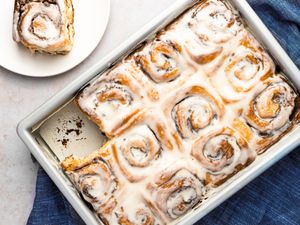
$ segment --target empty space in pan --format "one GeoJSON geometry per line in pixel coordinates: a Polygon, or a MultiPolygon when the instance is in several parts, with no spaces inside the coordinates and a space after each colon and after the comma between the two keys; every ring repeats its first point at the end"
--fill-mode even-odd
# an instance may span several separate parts
{"type": "Polygon", "coordinates": [[[100,132],[99,128],[86,117],[79,109],[73,101],[71,101],[65,105],[41,123],[41,125],[34,132],[40,143],[43,142],[44,147],[48,148],[59,162],[71,155],[82,157],[89,155],[92,152],[100,148],[106,141],[106,136],[100,132]]]}

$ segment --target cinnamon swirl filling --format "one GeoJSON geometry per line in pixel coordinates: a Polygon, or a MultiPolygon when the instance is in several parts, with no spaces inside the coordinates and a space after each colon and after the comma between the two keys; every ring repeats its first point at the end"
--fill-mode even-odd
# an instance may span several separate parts
{"type": "Polygon", "coordinates": [[[131,220],[126,216],[124,215],[120,216],[119,220],[118,221],[120,225],[155,225],[154,220],[154,219],[150,213],[144,209],[140,209],[138,210],[137,210],[133,219],[131,220]]]}
{"type": "Polygon", "coordinates": [[[223,108],[221,104],[209,93],[203,88],[199,86],[193,86],[190,90],[186,92],[186,96],[178,102],[176,104],[173,108],[171,114],[176,126],[177,130],[183,139],[198,137],[199,132],[210,126],[213,126],[222,116],[223,112],[223,108]]]}
{"type": "Polygon", "coordinates": [[[97,95],[97,99],[98,101],[95,105],[107,103],[111,104],[112,108],[116,109],[122,107],[126,107],[132,103],[133,99],[132,95],[130,92],[127,88],[116,82],[112,81],[109,83],[104,83],[102,87],[98,89],[97,95]]]}
{"type": "Polygon", "coordinates": [[[141,53],[136,56],[136,60],[141,67],[144,72],[153,80],[158,83],[165,82],[169,82],[175,80],[181,73],[183,69],[182,64],[181,48],[179,45],[168,40],[163,40],[157,39],[147,46],[145,48],[141,53]]]}
{"type": "Polygon", "coordinates": [[[217,74],[213,77],[213,81],[221,96],[223,100],[227,103],[231,103],[236,102],[240,100],[260,82],[264,81],[273,75],[275,69],[274,65],[272,61],[259,45],[253,38],[254,37],[248,35],[240,40],[240,46],[233,52],[229,56],[225,61],[223,66],[224,72],[223,71],[217,74]]]}
{"type": "Polygon", "coordinates": [[[161,180],[156,183],[160,185],[156,187],[156,203],[161,210],[165,213],[165,215],[172,219],[175,219],[183,215],[201,201],[204,193],[204,187],[202,183],[199,178],[188,169],[184,168],[177,169],[178,170],[164,174],[161,178],[161,180]]]}
{"type": "Polygon", "coordinates": [[[120,143],[121,150],[123,154],[124,157],[131,166],[138,167],[143,167],[148,166],[151,160],[153,160],[160,150],[160,146],[157,139],[151,131],[145,131],[141,134],[142,133],[137,133],[128,138],[123,138],[121,145],[120,143]]]}
{"type": "Polygon", "coordinates": [[[144,125],[140,125],[135,128],[119,138],[115,142],[112,146],[114,155],[119,166],[122,171],[129,181],[136,182],[142,179],[146,176],[148,171],[153,163],[158,157],[161,151],[161,144],[154,131],[148,126],[144,125]]]}
{"type": "Polygon", "coordinates": [[[117,212],[116,215],[118,219],[117,220],[118,224],[123,225],[162,225],[166,223],[162,222],[160,218],[152,212],[150,208],[145,204],[144,205],[140,204],[136,207],[132,205],[129,207],[134,208],[134,210],[123,207],[121,208],[120,212],[117,212]]]}
{"type": "Polygon", "coordinates": [[[222,43],[226,42],[233,37],[236,36],[243,27],[242,23],[238,15],[234,13],[226,3],[222,1],[218,0],[207,0],[197,6],[192,14],[192,18],[189,24],[189,26],[198,36],[203,37],[209,37],[209,40],[214,43],[222,43]]]}
{"type": "Polygon", "coordinates": [[[76,99],[77,103],[83,111],[87,113],[90,117],[100,128],[106,135],[110,137],[115,136],[121,133],[138,120],[142,114],[141,101],[146,98],[145,93],[134,77],[135,70],[132,68],[130,63],[118,66],[109,72],[105,74],[84,90],[76,99]]]}
{"type": "Polygon", "coordinates": [[[222,53],[223,49],[223,47],[210,42],[208,37],[204,35],[191,35],[192,39],[191,37],[190,39],[185,41],[185,49],[192,60],[201,65],[209,63],[214,60],[222,53]]]}
{"type": "Polygon", "coordinates": [[[222,183],[233,174],[240,170],[254,160],[255,156],[254,152],[249,148],[248,144],[244,138],[237,132],[230,128],[225,128],[213,131],[199,138],[193,145],[192,150],[192,154],[199,162],[203,167],[207,169],[209,178],[208,178],[207,182],[213,182],[216,186],[222,183]],[[216,177],[212,178],[210,177],[211,175],[216,177]]]}
{"type": "Polygon", "coordinates": [[[272,83],[256,96],[250,103],[248,111],[245,115],[246,120],[248,124],[263,134],[272,135],[275,131],[285,127],[289,125],[291,116],[295,107],[295,103],[297,96],[295,92],[287,83],[283,82],[275,82],[277,83],[272,83]]]}
{"type": "Polygon", "coordinates": [[[203,2],[195,7],[192,14],[191,18],[187,24],[189,35],[187,39],[184,44],[185,49],[192,60],[201,65],[209,63],[213,61],[220,55],[221,55],[224,49],[222,44],[228,41],[233,37],[237,36],[238,33],[243,27],[241,22],[238,18],[230,9],[226,4],[221,1],[208,1],[203,2]]]}
{"type": "Polygon", "coordinates": [[[59,0],[35,1],[30,1],[16,0],[13,36],[16,42],[20,42],[25,46],[29,48],[33,51],[42,51],[54,54],[57,53],[66,53],[71,50],[73,42],[74,31],[73,24],[73,7],[71,1],[59,0]]]}
{"type": "Polygon", "coordinates": [[[115,206],[116,202],[114,194],[118,188],[118,181],[114,174],[110,165],[101,157],[95,158],[88,164],[69,172],[70,176],[73,180],[82,194],[85,200],[92,204],[96,211],[99,213],[112,210],[115,206]]]}

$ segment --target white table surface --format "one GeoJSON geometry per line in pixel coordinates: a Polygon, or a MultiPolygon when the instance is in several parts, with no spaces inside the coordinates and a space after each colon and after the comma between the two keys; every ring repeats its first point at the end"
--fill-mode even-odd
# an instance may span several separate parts
{"type": "MultiPolygon", "coordinates": [[[[171,4],[175,0],[130,0],[126,1],[122,0],[111,0],[111,12],[109,24],[105,34],[101,42],[93,53],[83,62],[78,66],[71,70],[63,74],[54,77],[44,78],[31,78],[18,75],[0,67],[0,152],[0,224],[6,225],[11,224],[15,225],[26,224],[27,219],[31,210],[35,194],[35,188],[36,174],[38,166],[32,162],[29,152],[26,147],[17,136],[16,131],[17,123],[28,114],[78,76],[125,40],[132,34],[171,4]]],[[[0,27],[2,25],[0,19],[0,27]]]]}

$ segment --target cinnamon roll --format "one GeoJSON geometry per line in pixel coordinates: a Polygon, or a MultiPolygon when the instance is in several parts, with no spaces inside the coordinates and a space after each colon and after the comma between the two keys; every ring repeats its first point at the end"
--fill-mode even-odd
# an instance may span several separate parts
{"type": "Polygon", "coordinates": [[[173,166],[173,168],[169,168],[162,173],[155,182],[155,183],[149,186],[155,203],[157,208],[158,208],[163,212],[166,219],[170,221],[174,220],[183,215],[193,208],[196,205],[201,202],[206,191],[203,183],[194,171],[187,167],[183,166],[179,164],[173,166]]]}
{"type": "Polygon", "coordinates": [[[163,34],[161,37],[156,39],[145,46],[142,51],[135,55],[135,59],[140,66],[143,71],[156,83],[169,82],[175,80],[185,72],[185,63],[184,59],[182,55],[182,50],[181,46],[174,41],[168,39],[164,40],[163,34]]]}
{"type": "Polygon", "coordinates": [[[152,204],[146,200],[140,195],[135,193],[129,193],[126,195],[124,194],[117,209],[115,211],[114,215],[111,215],[110,224],[129,225],[162,225],[166,224],[164,220],[161,217],[158,211],[154,208],[152,204]]]}
{"type": "Polygon", "coordinates": [[[82,111],[86,113],[100,128],[100,130],[110,137],[115,136],[123,130],[127,128],[141,118],[143,113],[142,103],[147,97],[141,86],[134,78],[134,73],[138,73],[137,72],[130,62],[120,64],[105,74],[99,77],[96,81],[86,88],[77,96],[76,101],[82,111]]]}
{"type": "Polygon", "coordinates": [[[206,183],[218,186],[224,182],[230,177],[252,162],[255,158],[255,153],[249,148],[248,144],[244,138],[237,132],[230,128],[226,127],[225,128],[217,129],[210,132],[204,135],[195,141],[192,147],[192,154],[207,171],[206,176],[206,183]]]}
{"type": "Polygon", "coordinates": [[[190,36],[185,42],[185,49],[190,58],[197,63],[201,65],[210,63],[211,62],[217,58],[222,52],[223,51],[223,47],[213,43],[208,40],[210,39],[206,36],[200,35],[191,34],[188,36],[190,36]]]}
{"type": "Polygon", "coordinates": [[[150,127],[146,126],[139,126],[118,139],[112,146],[113,151],[119,166],[122,171],[130,182],[134,182],[138,181],[142,179],[147,175],[146,171],[150,169],[151,171],[151,166],[156,159],[158,158],[161,151],[161,145],[155,133],[150,127]]]}
{"type": "Polygon", "coordinates": [[[174,120],[173,124],[181,138],[186,139],[193,139],[199,136],[200,132],[203,132],[206,128],[211,127],[218,123],[222,117],[224,113],[224,107],[220,101],[219,101],[211,94],[204,88],[200,86],[191,86],[193,87],[183,88],[180,92],[176,93],[176,98],[172,98],[167,105],[166,110],[166,115],[174,120]]]}
{"type": "Polygon", "coordinates": [[[276,139],[280,135],[291,125],[291,117],[298,103],[299,99],[293,88],[283,81],[278,79],[270,83],[262,90],[258,93],[250,103],[248,108],[244,114],[244,117],[248,126],[255,130],[255,131],[260,138],[257,142],[258,145],[257,148],[258,153],[262,153],[266,147],[276,139]]]}
{"type": "Polygon", "coordinates": [[[222,43],[226,42],[237,35],[243,28],[243,25],[237,11],[224,1],[218,0],[205,0],[195,6],[195,8],[192,12],[191,20],[189,22],[189,27],[200,37],[207,37],[211,41],[215,43],[222,43]]]}
{"type": "Polygon", "coordinates": [[[243,27],[241,22],[236,13],[233,9],[230,9],[228,5],[221,1],[217,0],[208,0],[200,3],[195,6],[191,13],[191,17],[187,21],[187,28],[184,32],[188,34],[184,42],[185,49],[188,54],[192,60],[201,65],[207,64],[213,61],[218,58],[220,58],[217,64],[219,64],[223,57],[220,57],[224,51],[223,44],[230,40],[232,38],[236,36],[243,27]]]}
{"type": "Polygon", "coordinates": [[[240,40],[240,44],[229,56],[225,61],[223,66],[217,75],[213,75],[213,83],[219,92],[224,102],[228,103],[232,103],[240,100],[260,82],[265,80],[273,74],[275,69],[273,62],[263,49],[259,45],[253,37],[247,32],[244,37],[240,40]]]}
{"type": "Polygon", "coordinates": [[[144,119],[136,125],[114,140],[111,146],[113,152],[115,157],[115,160],[123,173],[130,182],[137,182],[143,179],[151,174],[154,168],[158,164],[158,160],[163,150],[168,151],[173,150],[174,146],[171,135],[169,133],[164,122],[161,120],[157,114],[152,115],[148,112],[144,119]]]}
{"type": "Polygon", "coordinates": [[[121,187],[117,177],[115,175],[111,165],[111,161],[108,156],[107,152],[99,153],[98,152],[87,158],[82,160],[75,158],[72,156],[68,157],[62,162],[62,166],[85,200],[91,204],[96,212],[100,217],[104,214],[111,213],[115,207],[117,203],[116,198],[121,187]]]}
{"type": "Polygon", "coordinates": [[[71,50],[73,45],[74,29],[73,25],[74,19],[74,12],[71,0],[15,0],[15,2],[13,32],[13,40],[22,44],[33,52],[44,52],[52,54],[66,54],[71,50]]]}

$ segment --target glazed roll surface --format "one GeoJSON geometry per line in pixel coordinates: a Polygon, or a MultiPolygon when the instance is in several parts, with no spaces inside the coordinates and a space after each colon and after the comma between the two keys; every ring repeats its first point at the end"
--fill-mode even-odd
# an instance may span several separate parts
{"type": "Polygon", "coordinates": [[[147,113],[144,118],[121,135],[113,140],[109,145],[112,149],[116,162],[123,174],[128,180],[130,182],[137,182],[142,180],[153,173],[155,167],[159,167],[160,161],[159,159],[166,155],[168,151],[173,151],[175,147],[175,144],[170,133],[166,128],[166,125],[163,120],[160,120],[159,115],[147,113]]]}
{"type": "Polygon", "coordinates": [[[224,102],[228,103],[232,103],[241,100],[255,88],[259,83],[264,81],[270,77],[274,74],[275,68],[274,64],[270,58],[253,37],[249,34],[244,34],[239,41],[237,48],[230,52],[228,57],[224,61],[224,63],[221,67],[215,74],[211,74],[213,84],[218,91],[224,102]]]}
{"type": "Polygon", "coordinates": [[[96,153],[84,159],[85,160],[78,159],[72,156],[66,158],[62,165],[62,166],[70,178],[82,195],[84,199],[92,205],[95,211],[99,217],[103,219],[105,214],[112,213],[117,204],[117,196],[121,194],[122,185],[118,178],[117,178],[113,169],[109,155],[103,151],[100,153],[96,153]]]}
{"type": "Polygon", "coordinates": [[[250,32],[237,11],[225,0],[205,0],[199,1],[154,36],[141,44],[136,49],[98,77],[76,95],[75,101],[78,106],[99,128],[108,138],[107,143],[94,153],[81,159],[72,157],[63,161],[62,166],[85,200],[91,204],[104,223],[125,225],[136,224],[155,225],[175,223],[194,209],[209,201],[211,195],[223,188],[236,177],[240,176],[247,167],[285,135],[300,125],[299,94],[293,85],[276,66],[269,54],[250,32]]]}
{"type": "Polygon", "coordinates": [[[74,31],[73,23],[74,21],[74,12],[72,2],[71,0],[49,0],[45,1],[41,0],[16,0],[15,2],[13,32],[13,38],[17,43],[21,43],[33,52],[44,52],[52,54],[65,54],[71,51],[73,45],[74,31]]]}
{"type": "Polygon", "coordinates": [[[142,113],[143,110],[142,105],[147,98],[146,94],[135,78],[135,73],[140,73],[133,64],[129,62],[117,66],[102,76],[89,86],[83,90],[79,96],[77,96],[76,101],[82,111],[88,114],[91,119],[95,122],[106,135],[111,137],[116,135],[136,121],[142,113]]]}
{"type": "Polygon", "coordinates": [[[262,153],[270,146],[280,139],[283,135],[295,126],[299,121],[299,96],[290,84],[286,83],[285,78],[280,75],[276,75],[257,86],[257,89],[253,97],[244,108],[241,117],[235,120],[236,127],[254,147],[259,155],[262,153]]]}
{"type": "Polygon", "coordinates": [[[165,220],[170,221],[178,218],[186,213],[194,207],[198,203],[201,201],[206,191],[203,183],[191,166],[187,166],[179,162],[162,171],[160,175],[159,174],[152,184],[148,187],[151,192],[151,196],[154,201],[156,207],[161,210],[164,216],[165,220]]]}
{"type": "Polygon", "coordinates": [[[255,152],[249,147],[247,142],[239,133],[228,127],[222,127],[224,128],[216,129],[195,141],[192,148],[192,154],[199,162],[204,169],[206,169],[206,182],[217,186],[221,184],[237,172],[251,163],[255,158],[255,152]]]}
{"type": "Polygon", "coordinates": [[[180,91],[176,92],[176,96],[171,96],[169,100],[167,100],[165,106],[166,106],[165,111],[167,117],[173,120],[171,123],[179,136],[183,139],[194,139],[200,136],[201,134],[215,125],[221,120],[224,114],[224,107],[221,101],[216,99],[217,98],[205,88],[199,85],[192,85],[181,89],[180,91]]]}

